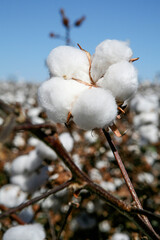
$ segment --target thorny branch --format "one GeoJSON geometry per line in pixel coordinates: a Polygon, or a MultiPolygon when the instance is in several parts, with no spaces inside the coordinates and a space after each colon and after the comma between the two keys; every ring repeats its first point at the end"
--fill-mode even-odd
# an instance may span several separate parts
{"type": "Polygon", "coordinates": [[[160,238],[150,225],[147,224],[141,216],[141,215],[145,216],[145,215],[149,216],[149,212],[138,208],[134,208],[129,204],[113,196],[113,195],[106,191],[101,187],[90,180],[86,173],[83,172],[75,165],[70,156],[66,151],[63,146],[59,140],[58,135],[56,132],[55,127],[50,128],[49,124],[47,125],[41,125],[23,124],[25,125],[20,125],[14,128],[14,130],[28,130],[42,141],[51,147],[55,151],[70,170],[72,174],[72,179],[49,191],[45,193],[40,196],[30,200],[22,204],[15,208],[10,209],[0,215],[2,217],[10,215],[16,212],[21,210],[26,207],[33,204],[38,201],[47,197],[50,195],[55,193],[67,187],[72,187],[77,194],[82,189],[86,189],[95,194],[102,199],[109,205],[120,212],[122,214],[135,223],[135,224],[144,234],[148,236],[149,239],[160,240],[160,238]]]}

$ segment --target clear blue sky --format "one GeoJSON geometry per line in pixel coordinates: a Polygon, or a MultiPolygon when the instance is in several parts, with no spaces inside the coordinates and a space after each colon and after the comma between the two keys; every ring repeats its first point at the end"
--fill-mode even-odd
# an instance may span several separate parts
{"type": "Polygon", "coordinates": [[[140,57],[139,61],[135,63],[139,73],[140,78],[152,80],[156,73],[160,71],[160,0],[82,0],[78,1],[74,0],[0,0],[0,79],[6,79],[12,76],[22,77],[26,80],[31,81],[43,81],[48,78],[48,72],[44,62],[51,49],[64,43],[62,41],[49,38],[49,31],[64,35],[64,27],[62,26],[59,12],[60,8],[64,8],[67,16],[74,22],[78,18],[85,14],[86,19],[80,28],[73,28],[71,34],[72,39],[75,43],[79,43],[84,48],[94,54],[95,47],[102,41],[108,38],[110,39],[129,40],[134,53],[134,57],[140,57]]]}

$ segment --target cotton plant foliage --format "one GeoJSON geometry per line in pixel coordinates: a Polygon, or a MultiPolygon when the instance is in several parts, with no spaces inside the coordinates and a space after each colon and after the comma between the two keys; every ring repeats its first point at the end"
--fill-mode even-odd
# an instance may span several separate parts
{"type": "Polygon", "coordinates": [[[96,50],[92,57],[91,55],[80,47],[80,49],[68,46],[61,46],[52,50],[47,59],[47,64],[50,74],[50,79],[41,84],[38,90],[38,99],[40,104],[44,109],[51,120],[56,123],[68,123],[71,118],[81,129],[90,130],[97,128],[104,128],[112,125],[117,116],[118,112],[117,109],[136,92],[138,87],[137,72],[133,65],[131,57],[133,53],[127,42],[124,42],[116,40],[105,40],[96,47],[96,50]]]}

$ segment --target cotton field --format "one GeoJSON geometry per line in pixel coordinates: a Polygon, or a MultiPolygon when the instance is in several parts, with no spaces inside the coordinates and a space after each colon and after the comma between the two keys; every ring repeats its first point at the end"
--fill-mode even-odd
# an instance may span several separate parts
{"type": "MultiPolygon", "coordinates": [[[[159,177],[160,167],[160,127],[159,123],[160,105],[160,85],[145,83],[140,86],[136,95],[132,98],[128,104],[126,112],[121,120],[116,121],[119,130],[123,136],[119,138],[112,134],[134,186],[142,202],[145,209],[149,209],[153,212],[160,212],[160,181],[159,177]]],[[[12,115],[4,113],[2,107],[0,107],[0,176],[0,201],[1,211],[4,211],[3,205],[6,209],[14,207],[45,192],[69,179],[71,175],[68,169],[53,150],[34,136],[25,131],[13,131],[13,127],[5,138],[2,134],[5,124],[12,123],[12,115]]],[[[71,123],[71,127],[63,124],[56,124],[57,131],[61,142],[67,151],[71,155],[74,162],[81,170],[85,171],[92,180],[106,190],[126,201],[130,201],[131,198],[126,187],[120,171],[105,139],[99,130],[81,130],[76,125],[71,123]]],[[[79,207],[75,209],[67,222],[63,239],[93,239],[93,235],[100,239],[129,239],[136,236],[136,228],[126,219],[120,216],[102,201],[85,191],[84,191],[78,199],[79,207]],[[127,230],[128,223],[130,231],[127,230]]],[[[63,190],[24,209],[17,213],[19,217],[26,225],[22,225],[11,218],[3,219],[0,226],[0,236],[3,240],[24,239],[30,239],[31,231],[35,234],[34,239],[55,239],[68,208],[68,203],[72,201],[74,197],[72,193],[68,190],[63,190]],[[23,227],[28,234],[23,236],[23,227]]],[[[17,82],[2,82],[0,88],[0,99],[9,105],[13,105],[18,102],[22,109],[22,114],[24,119],[28,119],[32,124],[43,124],[49,121],[45,112],[37,103],[37,90],[40,84],[36,84],[17,82]]],[[[159,227],[155,221],[154,226],[157,231],[159,227]]]]}

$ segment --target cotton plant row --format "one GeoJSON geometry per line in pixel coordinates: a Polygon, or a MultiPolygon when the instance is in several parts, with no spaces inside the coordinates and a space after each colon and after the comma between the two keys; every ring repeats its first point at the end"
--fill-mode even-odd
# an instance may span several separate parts
{"type": "Polygon", "coordinates": [[[105,40],[97,46],[95,52],[92,56],[86,51],[80,47],[79,49],[71,46],[60,46],[52,50],[47,59],[47,64],[50,74],[50,79],[41,84],[38,90],[38,99],[40,104],[46,111],[49,118],[56,123],[68,123],[71,119],[81,128],[87,130],[98,128],[105,128],[113,125],[121,106],[134,95],[138,87],[137,72],[132,62],[136,59],[132,59],[132,51],[127,42],[115,40],[105,40]]]}

